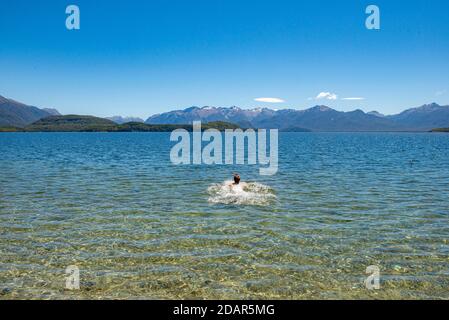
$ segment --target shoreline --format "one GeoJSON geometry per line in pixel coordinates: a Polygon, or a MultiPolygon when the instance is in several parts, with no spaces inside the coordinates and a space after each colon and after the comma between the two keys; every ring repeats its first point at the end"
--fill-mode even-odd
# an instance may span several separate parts
{"type": "MultiPolygon", "coordinates": [[[[130,131],[122,130],[123,131],[115,130],[101,130],[97,131],[93,130],[66,130],[48,131],[42,130],[43,131],[20,130],[3,130],[0,127],[0,134],[3,133],[169,133],[177,129],[185,129],[189,132],[193,132],[193,130],[182,127],[176,127],[175,129],[165,130],[141,130],[143,131],[135,130],[128,130],[130,131]]],[[[315,133],[417,133],[415,134],[424,133],[449,133],[449,131],[440,131],[436,130],[422,131],[284,131],[280,130],[279,133],[298,133],[302,134],[315,133]]],[[[225,129],[216,129],[223,133],[225,129]]],[[[243,131],[247,129],[242,128],[243,131]]],[[[205,129],[201,131],[208,130],[205,129]]]]}

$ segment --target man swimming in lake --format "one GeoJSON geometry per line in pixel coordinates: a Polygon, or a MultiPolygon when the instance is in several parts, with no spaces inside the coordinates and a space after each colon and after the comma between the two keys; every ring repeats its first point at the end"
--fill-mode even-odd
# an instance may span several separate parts
{"type": "Polygon", "coordinates": [[[239,174],[235,174],[233,175],[234,179],[234,185],[238,185],[240,182],[240,178],[239,174]]]}

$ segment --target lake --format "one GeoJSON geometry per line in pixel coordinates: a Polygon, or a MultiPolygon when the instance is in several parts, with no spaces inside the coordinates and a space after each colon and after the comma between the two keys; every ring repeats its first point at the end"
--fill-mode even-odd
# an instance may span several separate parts
{"type": "Polygon", "coordinates": [[[259,165],[173,165],[170,161],[171,142],[168,133],[1,133],[0,141],[0,299],[72,299],[76,298],[137,299],[394,299],[449,298],[449,134],[420,133],[279,133],[279,172],[273,176],[259,176],[259,165]],[[228,194],[223,187],[224,181],[232,179],[232,172],[238,172],[249,187],[242,195],[228,194]],[[66,290],[66,268],[72,265],[80,268],[80,290],[66,290]],[[380,271],[380,290],[368,290],[365,286],[367,266],[377,266],[380,271]]]}

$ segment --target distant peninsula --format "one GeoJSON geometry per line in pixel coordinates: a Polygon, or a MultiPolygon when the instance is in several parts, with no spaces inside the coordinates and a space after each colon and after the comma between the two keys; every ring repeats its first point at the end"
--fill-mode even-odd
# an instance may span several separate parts
{"type": "Polygon", "coordinates": [[[432,129],[431,132],[445,132],[449,133],[449,128],[434,128],[436,129],[432,129]]]}
{"type": "MultiPolygon", "coordinates": [[[[9,126],[0,128],[0,132],[170,132],[176,129],[185,129],[189,131],[193,129],[191,124],[160,124],[154,125],[137,122],[131,122],[119,124],[107,119],[90,116],[78,115],[69,115],[59,116],[50,116],[39,120],[23,128],[9,126]]],[[[205,130],[212,128],[222,131],[226,129],[236,129],[240,127],[232,123],[216,121],[202,124],[202,129],[205,130]]]]}

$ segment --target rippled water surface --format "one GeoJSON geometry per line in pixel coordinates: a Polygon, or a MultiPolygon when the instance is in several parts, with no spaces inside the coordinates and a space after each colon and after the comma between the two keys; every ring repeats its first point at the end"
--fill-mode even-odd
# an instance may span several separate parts
{"type": "Polygon", "coordinates": [[[0,299],[27,298],[49,299],[60,298],[192,298],[316,299],[355,298],[449,298],[449,135],[440,134],[336,133],[282,133],[279,142],[279,172],[274,176],[259,176],[258,166],[173,166],[169,160],[170,147],[169,133],[2,133],[0,139],[0,299]],[[81,279],[81,290],[65,290],[65,268],[70,265],[79,266],[81,279]],[[367,290],[364,284],[368,265],[380,266],[381,289],[367,290]],[[225,183],[237,170],[248,185],[240,191],[230,192],[225,183]]]}

